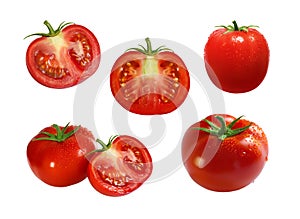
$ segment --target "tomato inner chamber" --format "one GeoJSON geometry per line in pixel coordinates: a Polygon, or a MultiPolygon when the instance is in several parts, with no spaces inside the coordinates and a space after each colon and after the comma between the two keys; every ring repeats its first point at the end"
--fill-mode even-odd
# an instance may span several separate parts
{"type": "Polygon", "coordinates": [[[83,69],[88,67],[89,66],[93,59],[92,51],[90,43],[86,36],[82,34],[78,33],[77,33],[73,35],[74,36],[70,39],[71,45],[71,49],[69,50],[69,54],[74,62],[78,64],[76,65],[83,69]]]}
{"type": "Polygon", "coordinates": [[[145,72],[141,73],[137,69],[141,68],[140,64],[136,61],[132,61],[128,62],[122,66],[119,79],[121,90],[126,101],[134,102],[138,99],[144,96],[151,94],[155,94],[159,97],[159,102],[167,103],[174,99],[178,91],[180,85],[179,72],[179,66],[172,62],[166,61],[158,61],[158,68],[159,72],[145,72]]]}
{"type": "Polygon", "coordinates": [[[35,61],[39,70],[44,74],[49,76],[50,77],[57,79],[61,78],[68,74],[69,74],[68,69],[64,68],[61,67],[56,59],[56,58],[55,54],[46,55],[46,54],[40,51],[38,51],[35,56],[35,61]]]}
{"type": "Polygon", "coordinates": [[[129,175],[125,174],[114,169],[113,167],[109,168],[99,167],[99,169],[97,169],[97,171],[99,175],[102,179],[105,182],[115,186],[125,186],[130,182],[133,180],[129,175]]]}

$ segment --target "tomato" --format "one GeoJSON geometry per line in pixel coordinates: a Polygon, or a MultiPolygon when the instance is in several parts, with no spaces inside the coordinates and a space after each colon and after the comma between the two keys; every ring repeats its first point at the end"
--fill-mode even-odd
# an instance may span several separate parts
{"type": "Polygon", "coordinates": [[[97,141],[101,144],[102,148],[95,151],[88,168],[88,178],[92,186],[99,192],[105,195],[112,196],[122,196],[130,193],[138,188],[148,179],[152,172],[153,167],[152,163],[152,159],[146,147],[138,140],[130,136],[122,135],[111,137],[107,145],[98,139],[97,141]]]}
{"type": "Polygon", "coordinates": [[[95,73],[99,66],[100,62],[100,47],[96,38],[92,32],[86,28],[80,25],[68,23],[61,23],[57,30],[54,30],[47,20],[43,23],[48,27],[49,33],[48,34],[38,33],[27,36],[37,35],[42,36],[34,40],[29,46],[26,53],[26,64],[30,74],[36,81],[45,86],[52,88],[65,88],[73,86],[85,80],[95,73]]]}
{"type": "Polygon", "coordinates": [[[201,121],[196,123],[189,127],[184,136],[182,142],[182,158],[186,169],[192,179],[201,186],[210,190],[224,192],[237,190],[242,188],[254,181],[261,172],[268,158],[268,144],[266,136],[263,130],[257,125],[240,117],[236,119],[235,117],[228,115],[221,114],[217,115],[212,115],[201,121]]]}
{"type": "Polygon", "coordinates": [[[269,62],[269,48],[266,39],[260,32],[252,27],[258,27],[252,25],[247,27],[243,26],[239,28],[235,20],[233,22],[234,26],[231,25],[227,26],[221,26],[222,28],[215,30],[209,37],[204,50],[204,57],[206,70],[211,80],[216,86],[224,91],[232,93],[242,93],[250,91],[259,86],[264,79],[267,73],[269,62]]]}
{"type": "Polygon", "coordinates": [[[55,124],[45,128],[34,137],[29,143],[27,147],[27,157],[29,165],[34,174],[41,180],[47,184],[54,186],[61,187],[72,185],[84,180],[87,176],[87,169],[89,161],[86,156],[88,152],[95,150],[95,140],[93,134],[88,130],[80,126],[69,126],[61,127],[55,124]]]}
{"type": "Polygon", "coordinates": [[[146,38],[147,47],[135,48],[130,49],[117,59],[112,68],[110,78],[110,84],[112,93],[119,104],[129,111],[138,114],[144,115],[165,114],[173,111],[183,103],[189,91],[190,83],[189,73],[184,63],[180,57],[169,49],[162,46],[154,50],[153,49],[149,38],[146,38]]]}

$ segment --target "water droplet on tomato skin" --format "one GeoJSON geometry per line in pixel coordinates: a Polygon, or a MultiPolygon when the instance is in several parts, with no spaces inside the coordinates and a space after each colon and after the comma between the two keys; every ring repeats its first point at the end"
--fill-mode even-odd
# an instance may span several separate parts
{"type": "Polygon", "coordinates": [[[247,153],[246,151],[242,151],[238,154],[242,157],[244,157],[248,154],[247,153]]]}

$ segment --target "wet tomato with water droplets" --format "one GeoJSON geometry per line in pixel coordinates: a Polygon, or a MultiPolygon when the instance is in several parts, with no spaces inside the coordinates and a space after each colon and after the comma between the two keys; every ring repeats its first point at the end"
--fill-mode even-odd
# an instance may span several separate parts
{"type": "Polygon", "coordinates": [[[188,128],[183,138],[182,145],[182,158],[186,169],[193,180],[201,186],[210,190],[224,192],[241,189],[254,181],[256,177],[260,174],[268,158],[268,144],[266,136],[264,132],[259,126],[252,122],[242,119],[242,117],[236,118],[229,115],[220,114],[209,116],[203,120],[194,124],[188,128]]]}
{"type": "Polygon", "coordinates": [[[253,27],[258,27],[253,25],[239,27],[235,21],[233,21],[233,25],[225,26],[219,26],[221,28],[214,31],[209,37],[205,47],[204,55],[205,65],[208,75],[213,83],[221,90],[232,93],[242,93],[251,91],[260,85],[264,79],[267,73],[269,62],[269,57],[270,53],[267,41],[263,35],[253,27]]]}
{"type": "Polygon", "coordinates": [[[77,183],[83,180],[87,177],[87,169],[89,162],[87,156],[88,152],[95,150],[95,140],[93,134],[87,129],[81,126],[66,125],[64,128],[55,124],[41,130],[36,136],[31,139],[27,147],[27,157],[29,165],[34,174],[41,180],[47,184],[59,187],[69,186],[77,183]]]}
{"type": "Polygon", "coordinates": [[[169,49],[163,46],[161,46],[154,50],[153,49],[149,38],[146,37],[147,49],[140,44],[141,48],[132,48],[128,50],[116,60],[112,68],[110,79],[110,84],[112,93],[121,106],[133,113],[144,115],[165,114],[173,111],[183,103],[188,93],[190,86],[190,82],[189,73],[184,63],[180,57],[169,49]]]}
{"type": "Polygon", "coordinates": [[[122,196],[130,193],[138,188],[150,177],[153,168],[152,159],[146,147],[140,141],[133,137],[125,135],[118,136],[112,136],[107,144],[98,139],[96,140],[102,147],[90,153],[92,156],[91,161],[88,167],[88,178],[92,186],[99,192],[105,195],[112,196],[122,196]]]}
{"type": "Polygon", "coordinates": [[[41,36],[33,41],[28,47],[26,55],[26,64],[30,74],[36,81],[45,86],[53,88],[65,88],[73,86],[85,80],[95,73],[99,66],[100,62],[100,46],[96,38],[92,32],[83,26],[64,22],[59,25],[58,29],[54,30],[47,20],[43,23],[47,26],[49,33],[37,33],[27,36],[26,38],[34,35],[41,36]]]}

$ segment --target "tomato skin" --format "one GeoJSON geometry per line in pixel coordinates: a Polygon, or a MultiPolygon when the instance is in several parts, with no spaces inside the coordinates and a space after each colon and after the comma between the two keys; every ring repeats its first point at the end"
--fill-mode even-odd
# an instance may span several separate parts
{"type": "Polygon", "coordinates": [[[184,101],[189,91],[190,83],[189,73],[183,61],[178,55],[173,52],[165,51],[151,55],[147,55],[138,51],[128,51],[121,55],[115,62],[112,68],[110,78],[110,83],[112,94],[120,105],[127,110],[136,114],[145,115],[166,114],[171,112],[178,108],[184,101]]]}
{"type": "Polygon", "coordinates": [[[208,75],[213,83],[220,89],[227,92],[234,93],[242,93],[251,91],[260,85],[264,79],[267,73],[269,62],[270,51],[269,50],[268,44],[264,36],[258,31],[252,28],[248,28],[248,31],[238,31],[226,32],[227,28],[220,28],[222,29],[215,30],[209,37],[204,50],[204,55],[205,65],[208,75]]]}
{"type": "Polygon", "coordinates": [[[126,135],[119,135],[112,143],[109,149],[103,152],[95,152],[88,166],[88,170],[87,172],[89,180],[94,189],[102,194],[115,197],[127,195],[140,187],[151,175],[153,168],[152,159],[150,154],[146,147],[137,139],[126,135]],[[136,168],[140,166],[140,170],[136,168]]]}
{"type": "MultiPolygon", "coordinates": [[[[222,141],[215,136],[196,129],[200,127],[205,128],[209,128],[209,125],[203,120],[189,127],[184,136],[182,143],[182,158],[185,166],[191,178],[198,184],[207,189],[220,192],[225,192],[237,190],[242,188],[253,182],[263,169],[268,156],[268,144],[266,136],[262,129],[254,123],[252,121],[250,127],[245,131],[237,135],[229,137],[222,141]]],[[[233,129],[244,127],[250,124],[250,122],[244,119],[240,119],[233,127],[233,129]]],[[[232,122],[235,118],[229,115],[221,114],[225,119],[227,125],[232,122]]],[[[216,114],[206,117],[207,120],[212,121],[217,125],[221,125],[215,119],[216,114]]]]}
{"type": "MultiPolygon", "coordinates": [[[[52,186],[63,187],[72,185],[82,181],[87,177],[87,167],[89,162],[86,156],[87,153],[95,149],[94,141],[95,141],[93,134],[85,128],[81,127],[79,129],[76,133],[64,141],[62,142],[58,142],[46,140],[35,140],[35,139],[47,136],[41,132],[46,132],[54,134],[57,134],[55,128],[51,127],[46,127],[30,141],[27,147],[27,158],[30,168],[37,177],[45,183],[52,186]]],[[[67,132],[74,130],[75,126],[68,126],[67,132]]]]}
{"type": "Polygon", "coordinates": [[[78,84],[84,81],[95,73],[100,64],[101,52],[99,42],[93,33],[88,29],[83,26],[75,24],[67,26],[57,35],[48,37],[43,36],[32,41],[29,46],[26,53],[26,62],[27,68],[33,79],[34,79],[39,83],[47,87],[54,88],[67,88],[78,84]],[[46,70],[44,71],[45,66],[47,66],[46,70]]]}

